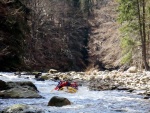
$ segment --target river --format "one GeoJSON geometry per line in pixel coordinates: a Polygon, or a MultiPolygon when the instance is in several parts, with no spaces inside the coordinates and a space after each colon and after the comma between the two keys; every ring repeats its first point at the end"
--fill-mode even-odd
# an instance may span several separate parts
{"type": "Polygon", "coordinates": [[[32,81],[37,87],[39,91],[40,95],[41,95],[45,98],[37,99],[0,99],[0,110],[1,110],[6,107],[15,104],[27,104],[32,106],[36,106],[36,107],[45,111],[45,113],[150,113],[150,99],[146,100],[142,98],[144,97],[133,93],[129,93],[124,91],[115,91],[117,90],[109,91],[89,91],[87,87],[85,86],[79,86],[79,89],[77,93],[73,94],[67,93],[68,92],[55,91],[51,90],[57,85],[57,82],[49,81],[51,80],[43,81],[37,81],[31,76],[30,75],[27,79],[27,76],[19,77],[13,75],[13,73],[5,73],[1,72],[0,75],[0,79],[6,81],[32,81]],[[68,98],[72,103],[72,105],[70,105],[62,107],[53,107],[47,106],[48,102],[53,96],[59,96],[68,98]]]}

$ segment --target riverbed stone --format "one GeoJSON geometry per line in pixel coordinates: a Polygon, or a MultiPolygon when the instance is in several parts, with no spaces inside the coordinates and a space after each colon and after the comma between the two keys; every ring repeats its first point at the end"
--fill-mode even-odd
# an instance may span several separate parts
{"type": "Polygon", "coordinates": [[[50,74],[46,74],[39,77],[44,80],[48,80],[51,79],[50,74]]]}
{"type": "Polygon", "coordinates": [[[31,90],[38,91],[37,87],[30,81],[21,81],[17,82],[7,82],[8,87],[11,88],[15,88],[16,87],[17,88],[22,87],[23,88],[27,88],[31,90]]]}
{"type": "Polygon", "coordinates": [[[8,88],[8,87],[5,81],[0,80],[0,91],[3,90],[9,89],[8,88]]]}
{"type": "Polygon", "coordinates": [[[145,96],[145,97],[142,98],[144,99],[149,99],[150,97],[149,96],[145,96]]]}
{"type": "Polygon", "coordinates": [[[50,69],[49,72],[49,74],[53,74],[59,72],[55,69],[50,69]]]}
{"type": "Polygon", "coordinates": [[[30,90],[26,88],[10,88],[12,89],[1,91],[0,93],[0,97],[5,98],[41,98],[42,96],[38,94],[39,93],[32,90],[30,90]]]}
{"type": "Polygon", "coordinates": [[[30,106],[30,105],[19,104],[15,104],[6,108],[1,111],[0,112],[1,113],[45,113],[45,112],[35,107],[30,106]]]}
{"type": "Polygon", "coordinates": [[[92,90],[99,90],[97,91],[104,90],[109,90],[113,87],[110,86],[115,86],[117,87],[113,89],[118,89],[119,91],[121,87],[121,90],[125,90],[126,89],[128,91],[127,89],[132,89],[131,93],[134,89],[134,91],[138,90],[136,91],[143,90],[144,92],[145,93],[141,93],[139,94],[146,95],[147,95],[150,90],[150,72],[146,71],[138,72],[134,73],[130,73],[127,71],[122,72],[118,71],[106,73],[103,73],[103,72],[98,75],[88,75],[91,76],[89,84],[89,89],[92,90]]]}
{"type": "Polygon", "coordinates": [[[67,105],[71,105],[71,103],[67,98],[55,96],[53,97],[52,97],[48,103],[48,106],[52,106],[61,107],[67,105]]]}
{"type": "Polygon", "coordinates": [[[136,73],[137,71],[137,67],[135,66],[130,67],[127,71],[127,72],[132,73],[136,73]]]}
{"type": "Polygon", "coordinates": [[[32,82],[28,81],[25,81],[21,82],[6,82],[6,85],[10,88],[5,90],[0,91],[0,97],[3,98],[42,98],[41,94],[40,96],[39,93],[39,92],[36,87],[32,82]]]}
{"type": "Polygon", "coordinates": [[[89,89],[92,90],[96,90],[100,91],[105,90],[112,90],[117,88],[118,87],[111,78],[106,77],[105,79],[103,76],[100,78],[95,78],[97,79],[93,78],[91,79],[89,83],[89,89]]]}

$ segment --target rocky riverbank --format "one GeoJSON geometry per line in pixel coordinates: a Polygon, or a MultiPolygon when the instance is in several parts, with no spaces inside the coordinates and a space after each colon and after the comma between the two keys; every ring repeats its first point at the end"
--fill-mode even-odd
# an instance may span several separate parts
{"type": "MultiPolygon", "coordinates": [[[[150,96],[150,72],[148,71],[136,71],[138,70],[134,67],[132,67],[127,70],[127,71],[116,70],[110,71],[99,71],[95,70],[87,72],[77,72],[73,71],[69,72],[59,72],[56,70],[51,69],[48,73],[39,73],[30,76],[35,76],[35,79],[39,81],[50,80],[57,81],[62,80],[75,81],[77,82],[79,86],[84,86],[82,85],[88,86],[89,89],[92,90],[100,91],[105,90],[127,90],[130,92],[138,92],[138,94],[142,94],[148,96],[150,96]]],[[[18,76],[18,77],[25,76],[25,73],[21,74],[20,72],[18,76]]],[[[16,74],[15,75],[16,77],[16,74]]]]}
{"type": "Polygon", "coordinates": [[[44,79],[59,80],[67,80],[74,81],[78,82],[79,85],[88,85],[89,89],[91,90],[95,90],[99,91],[104,90],[127,90],[130,92],[137,92],[138,94],[142,94],[148,96],[150,96],[150,72],[148,71],[139,71],[135,68],[137,67],[132,67],[125,71],[118,70],[110,71],[99,71],[95,70],[88,72],[67,72],[63,73],[55,71],[54,72],[50,72],[47,74],[40,76],[40,78],[44,79]]]}
{"type": "Polygon", "coordinates": [[[130,92],[136,92],[136,93],[148,96],[150,96],[150,72],[142,71],[144,72],[136,72],[132,73],[128,71],[121,72],[119,71],[113,71],[109,72],[107,71],[101,72],[103,71],[96,71],[98,72],[93,72],[91,75],[91,79],[89,81],[89,89],[92,90],[99,90],[97,91],[106,90],[111,90],[115,89],[120,90],[126,90],[130,92]]]}
{"type": "MultiPolygon", "coordinates": [[[[47,73],[38,74],[26,73],[21,73],[13,75],[13,73],[6,73],[0,75],[1,80],[1,84],[4,87],[0,87],[1,92],[7,92],[15,89],[19,89],[21,95],[23,91],[24,92],[30,92],[34,91],[38,94],[45,98],[32,98],[33,96],[28,98],[28,93],[25,94],[25,97],[20,96],[18,100],[18,96],[11,99],[11,96],[4,99],[1,98],[0,103],[1,108],[0,109],[0,113],[19,113],[17,112],[25,113],[30,112],[37,113],[43,113],[52,112],[61,113],[59,112],[65,113],[68,111],[68,107],[52,107],[55,106],[69,105],[69,109],[71,113],[73,113],[75,107],[79,107],[76,112],[88,112],[93,109],[96,110],[96,113],[101,110],[106,113],[111,113],[109,112],[117,111],[113,113],[115,113],[119,111],[123,111],[135,113],[140,112],[149,112],[149,100],[144,100],[149,98],[149,80],[150,72],[142,71],[144,72],[134,71],[116,71],[118,70],[110,71],[100,71],[94,70],[87,72],[60,72],[54,71],[47,73]],[[80,85],[86,85],[79,88],[78,92],[74,94],[70,94],[65,92],[58,92],[56,91],[50,92],[58,83],[52,81],[58,81],[60,80],[65,80],[76,81],[80,85]],[[130,92],[137,92],[140,94],[144,94],[144,96],[126,92],[127,91],[116,91],[118,90],[126,90],[130,92]],[[56,101],[52,101],[53,97],[55,97],[56,101]],[[70,101],[66,101],[67,98],[70,101]],[[85,106],[82,109],[81,106],[85,106]],[[98,106],[96,109],[94,106],[98,106]],[[61,99],[59,101],[56,99],[61,99]],[[135,102],[138,103],[139,104],[135,104],[135,102]],[[109,109],[106,109],[106,105],[107,107],[109,109]],[[64,100],[64,103],[61,101],[64,100]],[[97,91],[90,91],[95,90],[97,91]]],[[[17,92],[17,90],[14,91],[17,92]]]]}

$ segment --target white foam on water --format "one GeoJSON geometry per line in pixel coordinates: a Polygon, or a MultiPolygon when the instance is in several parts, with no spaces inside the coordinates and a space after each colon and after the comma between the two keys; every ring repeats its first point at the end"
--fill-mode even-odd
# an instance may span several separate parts
{"type": "Polygon", "coordinates": [[[27,104],[36,106],[40,109],[44,110],[47,113],[96,113],[119,113],[117,112],[126,113],[146,113],[150,112],[150,101],[142,99],[142,96],[134,94],[121,91],[91,91],[86,87],[84,87],[80,86],[78,92],[73,94],[65,92],[53,90],[56,86],[58,82],[48,81],[50,80],[44,81],[37,81],[31,77],[32,78],[29,77],[28,79],[20,77],[20,78],[16,76],[15,77],[13,73],[0,73],[0,79],[6,81],[32,81],[37,87],[39,91],[40,95],[41,95],[45,98],[37,99],[0,99],[0,109],[2,109],[8,106],[15,104],[27,104]],[[68,98],[72,103],[72,105],[70,105],[62,107],[55,107],[47,106],[47,105],[49,101],[53,96],[58,96],[68,98]]]}

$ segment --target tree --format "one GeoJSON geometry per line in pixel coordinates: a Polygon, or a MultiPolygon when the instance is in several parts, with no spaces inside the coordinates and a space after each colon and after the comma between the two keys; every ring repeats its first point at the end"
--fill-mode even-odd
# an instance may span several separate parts
{"type": "Polygon", "coordinates": [[[28,0],[27,2],[26,0],[26,5],[31,8],[32,12],[31,13],[29,22],[30,30],[30,38],[26,39],[26,50],[27,52],[25,58],[26,56],[26,64],[35,69],[41,70],[45,69],[52,68],[58,69],[63,71],[74,70],[81,70],[85,68],[86,68],[87,62],[88,53],[86,48],[88,41],[88,28],[89,30],[88,22],[88,18],[89,10],[88,12],[89,4],[87,3],[91,3],[84,0],[84,2],[81,7],[81,1],[83,2],[82,0],[75,0],[77,1],[71,0],[28,0]]]}
{"type": "Polygon", "coordinates": [[[23,59],[24,59],[24,41],[27,36],[28,31],[27,20],[27,14],[29,13],[29,9],[19,0],[12,0],[14,1],[9,0],[5,1],[6,0],[1,0],[0,3],[0,41],[0,70],[3,71],[13,71],[20,70],[25,67],[23,59]]]}
{"type": "Polygon", "coordinates": [[[121,28],[122,34],[124,40],[122,41],[129,40],[133,42],[132,44],[131,42],[132,47],[129,47],[132,53],[131,57],[132,56],[138,52],[141,52],[138,50],[141,50],[142,66],[144,63],[144,66],[145,70],[149,70],[149,68],[147,60],[148,60],[147,57],[148,53],[147,52],[147,42],[148,36],[147,32],[149,28],[149,27],[146,23],[148,22],[147,17],[149,15],[147,10],[148,5],[146,5],[148,2],[148,0],[118,0],[119,4],[120,4],[118,9],[119,13],[119,17],[118,19],[120,23],[121,23],[123,27],[121,28]],[[135,50],[137,51],[134,51],[135,50]]]}

